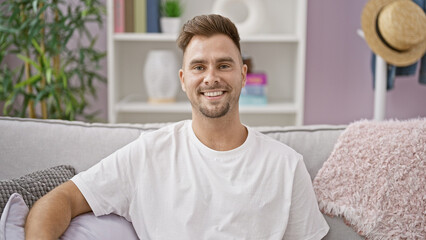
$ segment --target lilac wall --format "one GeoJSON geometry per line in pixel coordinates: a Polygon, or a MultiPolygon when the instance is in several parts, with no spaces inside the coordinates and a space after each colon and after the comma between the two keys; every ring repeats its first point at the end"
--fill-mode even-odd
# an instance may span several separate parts
{"type": "MultiPolygon", "coordinates": [[[[372,87],[372,76],[370,70],[370,51],[367,44],[356,34],[356,30],[360,28],[360,15],[367,0],[355,1],[324,0],[320,1],[314,0],[308,0],[307,43],[305,96],[305,124],[346,124],[362,118],[373,119],[374,93],[372,87]]],[[[395,79],[395,88],[387,93],[387,101],[386,118],[406,119],[420,116],[426,118],[426,86],[418,83],[417,77],[405,77],[395,79]]]]}

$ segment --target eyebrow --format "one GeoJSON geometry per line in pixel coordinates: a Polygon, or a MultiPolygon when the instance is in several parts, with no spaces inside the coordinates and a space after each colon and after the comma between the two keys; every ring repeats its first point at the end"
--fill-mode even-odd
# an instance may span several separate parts
{"type": "Polygon", "coordinates": [[[192,65],[197,64],[204,64],[208,61],[201,59],[194,59],[188,64],[192,65]]]}
{"type": "MultiPolygon", "coordinates": [[[[230,57],[222,57],[217,59],[216,58],[216,62],[228,62],[235,63],[234,59],[230,57]]],[[[203,59],[193,59],[192,61],[191,59],[190,65],[199,64],[203,64],[207,63],[207,61],[203,59]]]]}
{"type": "Polygon", "coordinates": [[[234,59],[230,57],[225,57],[217,59],[217,62],[228,62],[235,63],[234,59]]]}

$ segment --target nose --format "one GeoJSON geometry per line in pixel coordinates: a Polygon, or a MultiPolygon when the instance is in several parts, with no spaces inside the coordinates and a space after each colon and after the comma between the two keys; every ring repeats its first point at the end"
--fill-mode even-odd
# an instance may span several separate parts
{"type": "Polygon", "coordinates": [[[216,69],[212,68],[209,69],[209,70],[205,72],[207,74],[204,76],[203,83],[205,83],[207,85],[213,85],[220,82],[220,79],[216,71],[216,69]]]}

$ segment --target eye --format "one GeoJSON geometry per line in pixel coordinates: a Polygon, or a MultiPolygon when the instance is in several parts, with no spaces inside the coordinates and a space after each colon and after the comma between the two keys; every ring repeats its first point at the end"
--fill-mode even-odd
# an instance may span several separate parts
{"type": "Polygon", "coordinates": [[[200,65],[197,65],[192,68],[195,70],[200,71],[204,70],[204,67],[200,65]]]}
{"type": "Polygon", "coordinates": [[[226,69],[230,68],[230,65],[226,64],[221,64],[220,66],[219,64],[219,69],[226,69]]]}

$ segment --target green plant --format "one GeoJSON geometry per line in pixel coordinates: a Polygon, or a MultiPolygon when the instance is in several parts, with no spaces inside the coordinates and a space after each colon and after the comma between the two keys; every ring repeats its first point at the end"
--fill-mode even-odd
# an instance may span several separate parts
{"type": "Polygon", "coordinates": [[[99,74],[100,62],[106,54],[94,48],[97,37],[92,35],[87,26],[91,23],[95,23],[101,26],[105,9],[100,0],[81,0],[77,1],[61,0],[5,0],[0,5],[0,104],[3,104],[3,114],[8,116],[52,118],[73,120],[77,117],[83,117],[87,120],[93,119],[96,113],[88,114],[83,111],[88,105],[88,95],[96,98],[96,90],[93,84],[97,81],[105,82],[105,77],[99,74]],[[6,59],[16,59],[19,63],[18,67],[10,67],[6,59]]]}
{"type": "Polygon", "coordinates": [[[179,17],[182,15],[183,11],[183,7],[180,2],[179,0],[166,0],[164,1],[163,1],[160,7],[162,15],[165,17],[179,17]]]}

